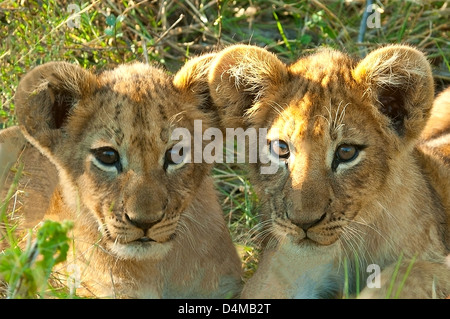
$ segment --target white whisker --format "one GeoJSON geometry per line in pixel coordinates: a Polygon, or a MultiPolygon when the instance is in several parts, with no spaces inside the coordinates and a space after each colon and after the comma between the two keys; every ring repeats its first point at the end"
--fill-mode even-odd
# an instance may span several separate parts
{"type": "Polygon", "coordinates": [[[284,113],[285,109],[278,103],[275,101],[270,101],[269,105],[272,109],[276,111],[276,113],[280,115],[284,120],[287,120],[286,115],[284,113]]]}
{"type": "Polygon", "coordinates": [[[185,111],[181,111],[172,116],[169,120],[169,125],[172,126],[175,122],[179,122],[181,119],[181,115],[182,115],[187,112],[185,111]]]}
{"type": "MultiPolygon", "coordinates": [[[[343,101],[341,101],[338,105],[335,115],[333,123],[333,130],[336,131],[337,129],[338,121],[338,117],[340,109],[341,106],[343,101]]],[[[331,106],[331,102],[330,100],[330,104],[331,106]]]]}

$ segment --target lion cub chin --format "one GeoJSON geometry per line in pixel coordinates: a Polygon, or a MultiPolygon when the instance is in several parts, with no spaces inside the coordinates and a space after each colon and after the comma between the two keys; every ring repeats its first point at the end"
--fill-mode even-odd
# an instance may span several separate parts
{"type": "Polygon", "coordinates": [[[234,45],[220,52],[211,62],[209,77],[210,90],[224,127],[251,129],[255,131],[267,130],[267,138],[252,145],[265,145],[269,161],[248,162],[250,179],[261,199],[262,230],[267,244],[256,272],[243,289],[242,298],[310,298],[352,296],[376,298],[394,297],[407,298],[444,298],[450,295],[450,269],[444,260],[450,252],[450,140],[448,111],[436,111],[428,123],[434,96],[434,85],[430,65],[421,52],[409,46],[391,45],[376,49],[361,61],[332,49],[322,49],[314,54],[302,57],[295,63],[287,65],[265,49],[247,45],[234,45]],[[274,164],[277,168],[268,175],[262,169],[274,164]],[[420,136],[426,125],[431,128],[420,136]]]}
{"type": "Polygon", "coordinates": [[[25,190],[44,199],[41,206],[26,200],[23,209],[24,225],[30,226],[43,219],[74,221],[72,250],[65,265],[54,272],[76,283],[77,295],[102,297],[151,298],[228,298],[238,296],[241,286],[241,262],[225,223],[210,174],[211,165],[204,163],[192,163],[189,145],[181,149],[176,147],[179,137],[171,133],[178,127],[193,133],[194,120],[202,120],[204,130],[214,125],[217,119],[211,104],[205,74],[207,64],[212,55],[190,60],[174,77],[159,68],[139,63],[123,65],[111,70],[95,74],[70,63],[52,62],[36,67],[21,80],[15,98],[16,111],[20,129],[16,127],[1,132],[1,160],[11,167],[11,154],[21,155],[26,165],[24,170],[32,173],[30,187],[25,190]]]}

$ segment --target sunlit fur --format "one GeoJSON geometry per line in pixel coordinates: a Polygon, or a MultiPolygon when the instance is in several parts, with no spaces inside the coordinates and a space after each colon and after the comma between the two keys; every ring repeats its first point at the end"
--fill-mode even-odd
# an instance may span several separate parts
{"type": "Polygon", "coordinates": [[[41,173],[51,176],[58,172],[59,182],[55,189],[46,189],[54,194],[45,218],[57,220],[69,219],[74,221],[73,238],[73,251],[68,254],[68,262],[55,271],[74,277],[72,263],[77,265],[81,283],[78,294],[105,297],[178,298],[213,298],[232,297],[238,294],[241,281],[241,263],[225,223],[209,172],[212,165],[188,163],[166,167],[165,154],[177,141],[171,140],[171,131],[177,127],[187,128],[192,134],[194,119],[202,120],[204,129],[214,125],[217,117],[210,107],[210,99],[204,74],[207,57],[190,61],[173,77],[158,67],[137,63],[122,65],[114,69],[95,74],[71,64],[60,62],[49,63],[33,69],[20,82],[16,96],[16,110],[22,134],[54,165],[53,170],[41,173]],[[106,165],[94,157],[91,150],[109,146],[120,154],[121,169],[106,165]]]}
{"type": "Polygon", "coordinates": [[[376,264],[382,268],[382,288],[364,290],[360,297],[384,298],[397,261],[401,258],[398,277],[399,283],[412,259],[416,261],[407,280],[408,289],[403,289],[399,296],[420,298],[445,297],[450,295],[450,270],[443,262],[449,251],[450,169],[442,154],[434,155],[432,151],[424,151],[421,142],[421,133],[427,123],[434,96],[434,88],[430,65],[422,53],[409,46],[393,45],[380,48],[361,60],[331,49],[321,49],[314,54],[302,57],[295,63],[287,65],[265,49],[246,45],[236,45],[225,49],[212,60],[209,81],[212,95],[225,127],[269,128],[269,139],[272,131],[278,130],[279,138],[290,146],[290,155],[286,165],[275,174],[260,174],[261,163],[249,164],[250,178],[261,200],[262,230],[260,237],[265,240],[266,248],[255,275],[247,282],[242,294],[243,298],[303,298],[336,297],[347,291],[353,296],[357,293],[356,280],[358,270],[360,289],[364,288],[368,276],[367,265],[376,264]],[[343,144],[359,146],[359,154],[351,161],[333,165],[337,148],[343,144]]]}
{"type": "Polygon", "coordinates": [[[448,164],[450,163],[450,87],[449,87],[437,96],[429,119],[421,137],[424,141],[423,145],[428,151],[432,151],[435,157],[437,157],[448,164]]]}

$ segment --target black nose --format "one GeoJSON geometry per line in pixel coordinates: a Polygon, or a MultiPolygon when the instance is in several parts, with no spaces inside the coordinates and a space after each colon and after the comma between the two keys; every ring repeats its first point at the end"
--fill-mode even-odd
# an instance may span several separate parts
{"type": "Polygon", "coordinates": [[[162,220],[162,217],[159,217],[155,219],[145,218],[129,218],[131,217],[127,214],[125,214],[125,217],[128,222],[134,226],[141,229],[145,231],[149,229],[162,220]]]}
{"type": "Polygon", "coordinates": [[[297,220],[291,219],[291,222],[297,226],[301,228],[305,231],[306,231],[310,228],[320,223],[325,218],[326,214],[324,213],[322,216],[314,220],[306,222],[307,221],[301,220],[297,220]]]}

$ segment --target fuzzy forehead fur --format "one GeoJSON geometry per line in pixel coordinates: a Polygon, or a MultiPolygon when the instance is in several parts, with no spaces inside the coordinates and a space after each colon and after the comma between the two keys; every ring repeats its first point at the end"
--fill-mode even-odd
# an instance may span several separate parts
{"type": "MultiPolygon", "coordinates": [[[[326,118],[330,130],[336,129],[342,120],[345,113],[344,109],[351,107],[354,112],[361,112],[365,114],[355,114],[355,119],[373,115],[377,120],[381,120],[373,106],[377,101],[376,92],[386,86],[402,87],[406,90],[414,81],[413,75],[426,77],[428,70],[413,59],[409,59],[406,52],[398,52],[388,55],[381,54],[376,57],[361,61],[341,52],[330,49],[321,49],[317,53],[303,57],[291,65],[281,66],[284,70],[280,71],[274,71],[275,65],[267,61],[261,66],[262,70],[256,70],[257,76],[245,74],[242,65],[233,67],[227,71],[237,84],[257,87],[255,82],[271,77],[271,84],[261,86],[252,106],[246,112],[252,125],[264,127],[268,125],[269,120],[279,116],[284,111],[297,113],[291,117],[299,121],[307,118],[316,121],[317,117],[326,118]],[[395,70],[399,68],[399,72],[386,72],[386,70],[395,70]],[[398,60],[408,60],[402,65],[398,60]],[[268,108],[259,106],[269,104],[268,108]],[[261,74],[268,74],[267,78],[261,74]],[[285,110],[290,107],[289,111],[285,110]]],[[[430,98],[428,93],[422,100],[430,98]]],[[[250,65],[253,57],[248,57],[250,65]]]]}
{"type": "Polygon", "coordinates": [[[197,107],[201,101],[194,96],[177,88],[173,83],[173,79],[161,69],[139,63],[128,65],[123,65],[113,70],[101,73],[97,79],[97,86],[93,93],[78,103],[86,107],[76,108],[72,117],[78,120],[69,126],[80,133],[97,132],[89,137],[90,141],[100,138],[113,143],[118,147],[133,150],[128,154],[130,161],[135,157],[139,157],[140,161],[159,160],[153,156],[160,155],[155,150],[163,151],[170,142],[170,135],[173,128],[178,127],[193,128],[193,118],[202,118],[206,120],[205,115],[198,111],[197,107]],[[77,115],[77,110],[88,115],[84,116],[77,115]],[[104,116],[92,116],[93,112],[104,116]],[[78,121],[83,118],[86,122],[78,121]]]}
{"type": "MultiPolygon", "coordinates": [[[[370,131],[369,127],[377,128],[379,122],[389,126],[388,121],[379,115],[373,105],[373,101],[365,97],[365,89],[359,85],[352,75],[357,62],[340,52],[329,50],[323,50],[317,54],[303,58],[287,68],[291,78],[288,84],[266,99],[262,98],[254,107],[268,103],[270,107],[261,108],[253,113],[252,121],[257,126],[265,126],[270,118],[272,122],[269,127],[278,129],[280,139],[290,141],[292,148],[292,152],[314,154],[318,156],[319,152],[324,160],[328,157],[328,146],[334,150],[338,143],[349,142],[363,145],[370,141],[374,143],[374,132],[370,131]],[[318,150],[319,145],[327,145],[325,150],[318,150]]],[[[389,139],[389,135],[383,133],[384,138],[389,139]]],[[[382,133],[379,129],[377,133],[382,133]]]]}

